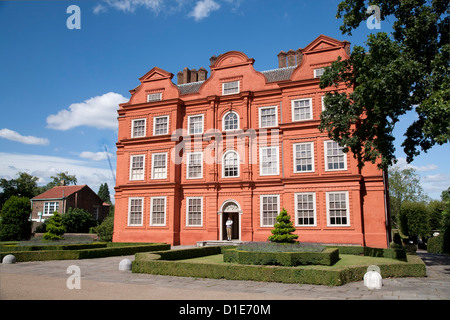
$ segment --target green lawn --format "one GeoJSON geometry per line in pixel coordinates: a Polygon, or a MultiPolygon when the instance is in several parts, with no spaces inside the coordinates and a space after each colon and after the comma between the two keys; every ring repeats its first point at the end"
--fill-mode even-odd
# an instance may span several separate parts
{"type": "MultiPolygon", "coordinates": [[[[340,268],[348,266],[365,266],[385,264],[407,264],[407,262],[401,261],[394,259],[378,257],[374,257],[351,255],[341,254],[339,255],[340,259],[334,266],[322,266],[316,265],[302,266],[298,266],[295,268],[329,268],[331,269],[336,268],[340,268]]],[[[180,261],[199,263],[212,263],[227,264],[223,260],[223,254],[216,254],[218,255],[213,255],[196,258],[181,260],[180,261]]]]}

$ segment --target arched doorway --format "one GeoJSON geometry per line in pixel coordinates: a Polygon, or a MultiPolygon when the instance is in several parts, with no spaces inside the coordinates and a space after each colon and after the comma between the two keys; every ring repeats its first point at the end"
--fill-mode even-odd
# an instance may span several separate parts
{"type": "Polygon", "coordinates": [[[220,216],[220,236],[219,240],[227,240],[226,226],[226,222],[229,217],[233,220],[232,235],[232,240],[240,240],[241,236],[240,226],[241,224],[241,219],[242,211],[238,202],[234,200],[228,200],[223,203],[219,212],[218,213],[220,216]]]}

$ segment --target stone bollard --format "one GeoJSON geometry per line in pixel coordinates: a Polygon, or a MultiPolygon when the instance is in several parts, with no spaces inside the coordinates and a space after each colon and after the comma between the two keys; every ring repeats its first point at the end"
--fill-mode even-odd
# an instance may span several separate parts
{"type": "Polygon", "coordinates": [[[131,270],[132,264],[130,260],[128,259],[123,259],[119,264],[119,270],[122,271],[129,271],[131,270]]]}
{"type": "Polygon", "coordinates": [[[2,261],[3,264],[12,264],[16,263],[16,259],[14,255],[9,254],[5,256],[4,257],[2,261]]]}
{"type": "Polygon", "coordinates": [[[382,278],[380,272],[380,268],[377,266],[373,265],[368,267],[366,274],[364,276],[364,285],[369,289],[381,289],[382,285],[382,278]]]}

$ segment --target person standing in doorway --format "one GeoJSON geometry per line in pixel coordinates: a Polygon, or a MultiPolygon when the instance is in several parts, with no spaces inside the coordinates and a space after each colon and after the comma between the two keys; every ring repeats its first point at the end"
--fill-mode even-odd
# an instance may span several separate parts
{"type": "Polygon", "coordinates": [[[228,220],[226,222],[227,239],[229,241],[231,241],[232,237],[232,229],[233,221],[230,216],[229,218],[228,216],[228,220]]]}

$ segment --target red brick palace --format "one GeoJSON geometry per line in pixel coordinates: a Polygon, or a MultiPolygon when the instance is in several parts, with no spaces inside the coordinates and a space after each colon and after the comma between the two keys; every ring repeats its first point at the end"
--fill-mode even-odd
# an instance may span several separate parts
{"type": "MultiPolygon", "coordinates": [[[[225,223],[229,216],[233,219],[233,238],[243,241],[266,241],[274,224],[275,218],[283,207],[290,214],[300,241],[362,245],[386,248],[390,240],[389,212],[387,206],[387,189],[383,172],[370,162],[361,170],[352,155],[343,153],[339,145],[318,130],[325,92],[336,88],[319,89],[319,80],[324,68],[340,57],[348,58],[350,44],[321,35],[303,49],[282,51],[278,55],[279,68],[260,72],[254,69],[255,60],[238,51],[231,51],[211,58],[209,78],[207,69],[185,69],[177,74],[177,85],[172,81],[174,74],[155,67],[140,78],[140,85],[132,90],[129,102],[120,105],[117,151],[117,180],[115,190],[114,242],[165,242],[174,245],[194,244],[199,241],[226,239],[225,223]]],[[[336,89],[342,92],[349,92],[345,85],[336,89]]]]}

